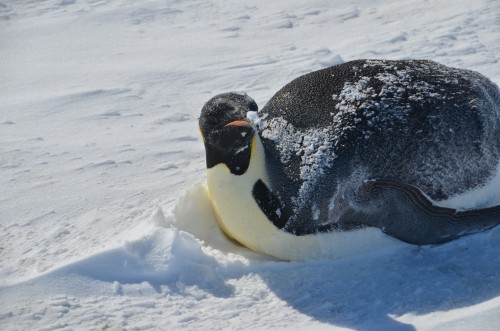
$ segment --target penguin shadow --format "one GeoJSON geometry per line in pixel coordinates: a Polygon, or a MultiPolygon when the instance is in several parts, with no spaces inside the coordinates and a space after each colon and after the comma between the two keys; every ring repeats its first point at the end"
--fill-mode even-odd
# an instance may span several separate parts
{"type": "Polygon", "coordinates": [[[417,330],[412,323],[418,320],[419,316],[473,306],[500,296],[500,227],[486,232],[466,237],[447,244],[432,246],[406,246],[395,249],[372,253],[366,256],[353,257],[334,261],[322,261],[284,264],[280,270],[264,270],[260,274],[271,290],[291,307],[319,322],[359,330],[417,330]]]}

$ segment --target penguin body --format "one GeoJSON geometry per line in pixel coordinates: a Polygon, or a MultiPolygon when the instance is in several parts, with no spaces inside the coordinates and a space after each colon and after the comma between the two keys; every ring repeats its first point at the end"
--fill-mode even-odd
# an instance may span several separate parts
{"type": "Polygon", "coordinates": [[[430,244],[448,241],[463,235],[487,229],[500,223],[500,190],[491,189],[491,184],[500,173],[500,93],[497,86],[478,73],[446,67],[430,61],[401,61],[357,60],[300,76],[277,92],[259,113],[262,127],[257,127],[248,121],[247,114],[257,112],[257,104],[245,94],[229,93],[213,97],[202,109],[200,124],[207,155],[207,179],[209,192],[221,227],[228,235],[251,249],[285,259],[291,259],[338,254],[342,251],[357,251],[369,243],[378,246],[393,242],[395,238],[411,244],[430,244]],[[471,208],[457,202],[460,196],[489,185],[490,193],[471,208]]]}

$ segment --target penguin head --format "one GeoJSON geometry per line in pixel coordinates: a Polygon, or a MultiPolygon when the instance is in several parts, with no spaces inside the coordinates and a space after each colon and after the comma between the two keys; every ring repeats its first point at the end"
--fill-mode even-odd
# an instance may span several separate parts
{"type": "Polygon", "coordinates": [[[257,111],[258,107],[254,100],[245,94],[241,93],[230,92],[217,95],[211,99],[203,106],[199,120],[199,126],[205,144],[207,167],[209,169],[221,163],[225,164],[233,175],[241,175],[245,173],[248,168],[250,160],[253,140],[255,135],[255,129],[246,117],[248,111],[257,111]]]}

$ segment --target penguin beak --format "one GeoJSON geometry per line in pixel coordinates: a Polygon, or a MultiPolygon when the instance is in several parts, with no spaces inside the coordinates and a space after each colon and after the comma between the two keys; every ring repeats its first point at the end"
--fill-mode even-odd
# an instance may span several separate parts
{"type": "Polygon", "coordinates": [[[224,125],[227,127],[228,126],[248,126],[251,124],[247,121],[243,120],[238,120],[230,122],[224,125]]]}

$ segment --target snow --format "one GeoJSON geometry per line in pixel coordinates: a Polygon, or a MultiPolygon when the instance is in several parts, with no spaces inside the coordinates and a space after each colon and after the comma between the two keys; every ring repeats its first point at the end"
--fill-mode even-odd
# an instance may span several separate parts
{"type": "MultiPolygon", "coordinates": [[[[280,88],[295,77],[327,66],[359,58],[403,59],[422,58],[461,68],[476,70],[500,84],[499,2],[494,0],[421,2],[388,0],[320,1],[185,1],[79,0],[15,1],[1,0],[0,9],[0,330],[204,329],[403,330],[496,330],[500,322],[500,232],[498,228],[439,246],[398,245],[339,259],[284,262],[254,253],[226,238],[216,224],[205,188],[205,164],[203,144],[196,126],[202,104],[218,93],[244,90],[262,106],[280,88]]],[[[489,200],[498,197],[498,180],[482,191],[489,200]]],[[[462,198],[476,204],[474,192],[462,198]]]]}
{"type": "Polygon", "coordinates": [[[263,125],[262,120],[259,115],[258,112],[254,111],[248,111],[246,115],[247,118],[256,128],[261,129],[262,129],[263,125]]]}

